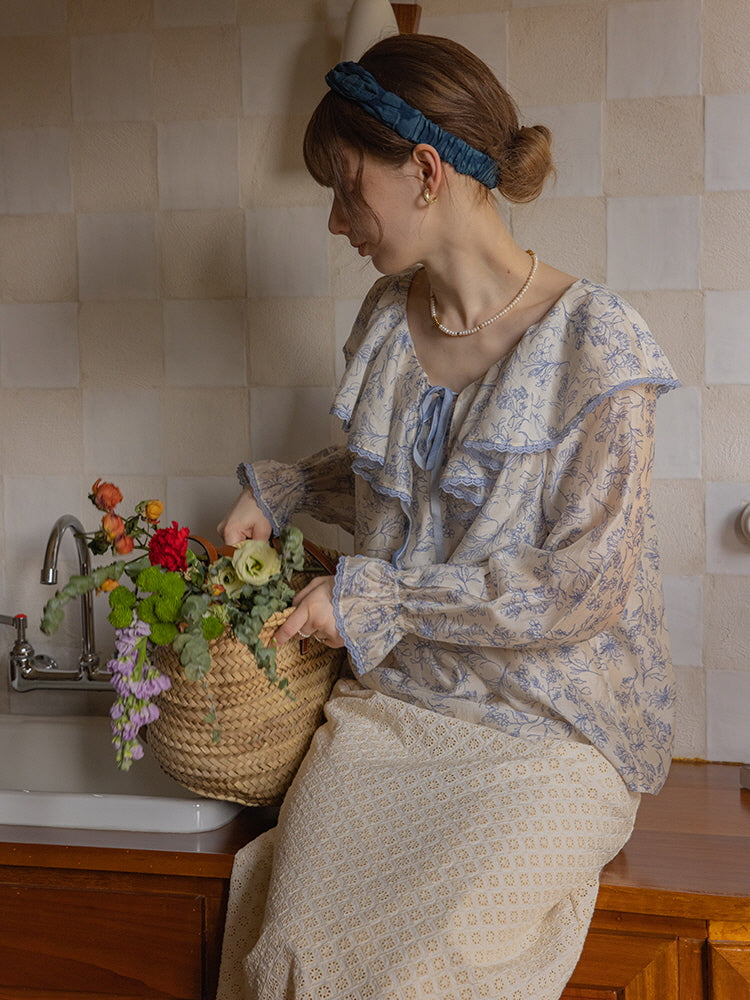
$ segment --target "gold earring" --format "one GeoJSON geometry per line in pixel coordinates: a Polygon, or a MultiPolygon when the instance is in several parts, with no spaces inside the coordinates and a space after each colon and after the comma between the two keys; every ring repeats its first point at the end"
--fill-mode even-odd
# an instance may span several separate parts
{"type": "Polygon", "coordinates": [[[424,202],[429,206],[430,205],[437,201],[437,196],[433,196],[428,187],[424,187],[422,194],[424,202]]]}

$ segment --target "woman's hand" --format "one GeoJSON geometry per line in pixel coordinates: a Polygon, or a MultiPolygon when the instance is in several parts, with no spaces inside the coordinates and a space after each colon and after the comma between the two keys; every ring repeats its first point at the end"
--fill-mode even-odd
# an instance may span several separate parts
{"type": "Polygon", "coordinates": [[[329,576],[317,577],[295,595],[293,602],[294,611],[276,632],[273,638],[277,645],[281,645],[298,634],[304,638],[313,636],[330,648],[340,648],[344,646],[344,641],[336,628],[333,606],[333,598],[334,576],[329,576]]]}
{"type": "Polygon", "coordinates": [[[227,545],[236,545],[247,539],[269,540],[272,533],[272,526],[269,520],[265,517],[257,503],[250,487],[245,487],[233,506],[217,527],[218,532],[227,545]]]}

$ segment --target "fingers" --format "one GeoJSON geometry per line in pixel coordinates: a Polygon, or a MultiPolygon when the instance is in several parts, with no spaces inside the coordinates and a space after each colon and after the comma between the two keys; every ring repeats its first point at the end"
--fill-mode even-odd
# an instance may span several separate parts
{"type": "Polygon", "coordinates": [[[236,545],[248,538],[268,540],[272,533],[272,526],[270,522],[263,514],[255,499],[251,489],[247,486],[239,496],[232,508],[217,526],[217,531],[227,545],[236,545]]]}
{"type": "Polygon", "coordinates": [[[298,609],[291,614],[279,629],[274,633],[273,640],[277,645],[282,645],[298,634],[304,637],[309,637],[316,631],[312,624],[308,624],[308,615],[306,611],[298,609]]]}
{"type": "Polygon", "coordinates": [[[333,590],[333,577],[317,577],[295,596],[293,603],[294,610],[274,635],[273,640],[277,645],[281,645],[296,636],[315,639],[332,648],[342,648],[345,642],[337,630],[333,608],[332,596],[333,590]]]}

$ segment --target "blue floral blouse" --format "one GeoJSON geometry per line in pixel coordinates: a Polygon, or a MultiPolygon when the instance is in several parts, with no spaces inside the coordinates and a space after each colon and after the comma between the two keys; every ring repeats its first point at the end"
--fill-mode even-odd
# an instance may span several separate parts
{"type": "Polygon", "coordinates": [[[332,407],[348,431],[348,445],[328,449],[291,466],[267,460],[239,467],[240,481],[250,486],[277,531],[299,510],[353,532],[357,555],[341,558],[335,578],[334,609],[355,672],[363,685],[433,710],[532,739],[552,737],[592,743],[613,763],[631,790],[656,792],[665,779],[671,755],[674,690],[664,616],[649,485],[653,459],[655,405],[658,394],[680,383],[638,314],[611,290],[586,280],[575,281],[540,322],[529,329],[512,352],[461,393],[431,385],[414,352],[405,314],[413,270],[378,280],[366,298],[345,349],[347,368],[332,407]]]}

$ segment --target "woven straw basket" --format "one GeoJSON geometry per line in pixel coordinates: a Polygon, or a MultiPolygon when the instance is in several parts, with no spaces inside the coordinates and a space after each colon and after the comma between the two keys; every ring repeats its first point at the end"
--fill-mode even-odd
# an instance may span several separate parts
{"type": "MultiPolygon", "coordinates": [[[[148,727],[148,744],[162,770],[192,792],[209,797],[233,801],[248,805],[279,805],[296,772],[323,717],[323,707],[346,656],[344,649],[332,649],[312,639],[304,644],[291,640],[277,650],[277,670],[280,677],[288,677],[290,697],[270,684],[247,647],[226,633],[210,644],[211,666],[204,683],[186,680],[176,652],[170,647],[157,647],[155,664],[171,679],[172,687],[158,698],[160,717],[148,727]],[[212,724],[205,720],[213,702],[221,737],[218,742],[212,742],[212,724]]],[[[270,616],[260,636],[266,642],[292,612],[291,608],[270,616]]],[[[334,571],[336,558],[305,541],[305,548],[329,573],[334,571]]],[[[309,572],[293,575],[290,585],[297,591],[309,581],[309,572]]]]}

